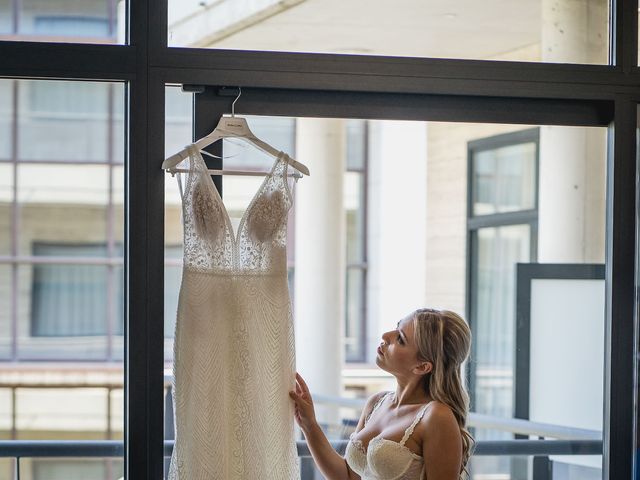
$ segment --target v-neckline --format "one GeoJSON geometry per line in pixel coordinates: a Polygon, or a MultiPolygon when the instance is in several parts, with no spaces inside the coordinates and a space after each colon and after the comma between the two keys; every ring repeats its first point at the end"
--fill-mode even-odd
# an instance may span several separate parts
{"type": "Polygon", "coordinates": [[[234,231],[232,223],[227,209],[222,198],[211,177],[207,172],[208,168],[200,151],[193,143],[191,147],[195,152],[196,156],[200,163],[200,165],[203,169],[202,174],[206,177],[206,181],[214,197],[219,204],[224,216],[224,220],[229,230],[234,247],[234,255],[235,257],[241,233],[249,213],[257,199],[261,196],[262,192],[268,181],[273,175],[278,164],[286,155],[283,151],[279,151],[271,168],[254,194],[244,211],[239,222],[237,231],[234,231]]]}

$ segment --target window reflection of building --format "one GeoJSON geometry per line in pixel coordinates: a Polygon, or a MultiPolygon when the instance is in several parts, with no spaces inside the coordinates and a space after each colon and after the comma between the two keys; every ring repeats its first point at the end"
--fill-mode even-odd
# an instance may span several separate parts
{"type": "MultiPolygon", "coordinates": [[[[66,81],[14,80],[0,80],[0,291],[0,358],[9,362],[0,364],[0,389],[9,422],[3,425],[1,434],[14,439],[118,439],[123,435],[123,350],[124,275],[123,264],[124,189],[124,87],[123,83],[66,81]]],[[[24,474],[32,473],[32,478],[66,478],[78,474],[99,478],[108,478],[122,471],[122,462],[117,459],[88,461],[26,460],[20,464],[24,474]]]]}
{"type": "MultiPolygon", "coordinates": [[[[474,335],[471,366],[472,403],[474,412],[506,418],[513,417],[515,330],[515,263],[536,261],[535,239],[537,230],[538,129],[513,132],[470,142],[468,148],[468,259],[469,285],[468,294],[469,316],[474,335]]],[[[476,472],[509,471],[510,457],[502,457],[494,460],[501,465],[484,465],[491,460],[484,459],[476,463],[476,472]]],[[[511,433],[481,429],[475,432],[477,440],[496,440],[513,438],[511,433]]]]}
{"type": "Polygon", "coordinates": [[[115,1],[107,0],[86,0],[81,2],[64,0],[23,0],[16,2],[9,0],[1,0],[0,5],[0,36],[10,36],[12,40],[59,41],[71,42],[78,41],[84,43],[116,43],[117,18],[115,1]]]}

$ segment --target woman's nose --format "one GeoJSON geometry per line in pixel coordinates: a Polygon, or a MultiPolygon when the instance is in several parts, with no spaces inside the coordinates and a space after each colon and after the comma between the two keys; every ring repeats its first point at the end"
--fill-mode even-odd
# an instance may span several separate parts
{"type": "Polygon", "coordinates": [[[382,340],[386,343],[389,343],[388,339],[391,332],[386,332],[381,335],[382,340]]]}

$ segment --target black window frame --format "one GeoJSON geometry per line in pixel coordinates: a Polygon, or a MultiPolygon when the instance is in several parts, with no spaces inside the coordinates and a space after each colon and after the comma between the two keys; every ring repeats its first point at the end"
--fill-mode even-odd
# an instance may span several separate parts
{"type": "Polygon", "coordinates": [[[638,66],[638,0],[610,0],[610,65],[582,65],[419,58],[408,58],[167,48],[167,0],[130,0],[127,6],[128,40],[126,45],[61,44],[12,41],[0,41],[0,77],[127,81],[126,202],[125,297],[125,470],[127,479],[160,478],[163,470],[163,333],[157,322],[163,317],[163,306],[156,293],[163,291],[164,244],[163,240],[164,174],[159,166],[164,154],[164,87],[171,83],[243,87],[243,97],[255,95],[269,115],[277,115],[282,103],[301,105],[300,116],[536,124],[609,126],[606,270],[605,399],[603,451],[603,479],[631,479],[634,447],[634,368],[637,332],[636,279],[636,153],[637,105],[640,100],[640,70],[638,66]]]}

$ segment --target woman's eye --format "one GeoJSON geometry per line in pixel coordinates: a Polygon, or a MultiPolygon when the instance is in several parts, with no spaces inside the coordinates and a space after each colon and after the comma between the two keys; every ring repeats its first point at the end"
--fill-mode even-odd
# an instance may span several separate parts
{"type": "Polygon", "coordinates": [[[402,335],[397,334],[399,335],[397,337],[400,344],[404,344],[404,342],[401,336],[402,335]]]}

